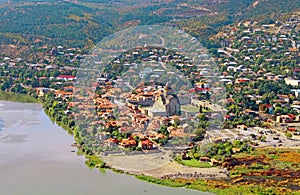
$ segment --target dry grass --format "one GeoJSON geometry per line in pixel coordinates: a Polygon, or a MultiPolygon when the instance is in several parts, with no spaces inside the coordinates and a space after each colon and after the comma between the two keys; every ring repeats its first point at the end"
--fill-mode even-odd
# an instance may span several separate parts
{"type": "Polygon", "coordinates": [[[279,156],[279,160],[285,162],[296,163],[300,163],[300,153],[295,151],[290,151],[292,152],[287,151],[285,152],[280,154],[279,156]]]}

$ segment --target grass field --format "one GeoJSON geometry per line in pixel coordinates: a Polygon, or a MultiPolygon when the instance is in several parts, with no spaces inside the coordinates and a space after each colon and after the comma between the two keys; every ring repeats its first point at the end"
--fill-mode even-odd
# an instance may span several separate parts
{"type": "Polygon", "coordinates": [[[182,160],[181,157],[178,156],[176,159],[177,162],[183,165],[193,167],[204,168],[208,168],[213,167],[207,162],[200,162],[200,161],[193,158],[190,160],[182,160]]]}
{"type": "Polygon", "coordinates": [[[26,103],[38,103],[38,100],[35,98],[29,95],[23,94],[10,93],[1,91],[0,94],[0,100],[10,101],[26,103]]]}
{"type": "Polygon", "coordinates": [[[191,112],[199,112],[199,108],[195,106],[189,105],[182,105],[181,108],[181,110],[191,112]]]}

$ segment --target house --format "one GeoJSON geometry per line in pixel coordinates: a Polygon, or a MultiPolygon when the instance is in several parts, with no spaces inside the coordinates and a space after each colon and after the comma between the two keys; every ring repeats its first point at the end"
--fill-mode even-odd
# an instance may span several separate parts
{"type": "Polygon", "coordinates": [[[72,81],[76,80],[76,76],[70,75],[59,75],[59,76],[55,78],[58,80],[72,81]]]}
{"type": "Polygon", "coordinates": [[[106,122],[106,126],[105,124],[106,128],[109,128],[107,129],[112,128],[119,126],[117,124],[117,121],[113,120],[110,120],[107,124],[106,122]]]}
{"type": "Polygon", "coordinates": [[[289,95],[285,95],[279,94],[277,95],[280,101],[281,100],[284,102],[289,103],[290,99],[289,95]]]}
{"type": "Polygon", "coordinates": [[[300,97],[300,89],[292,89],[291,91],[293,95],[295,95],[296,98],[300,97]]]}
{"type": "Polygon", "coordinates": [[[68,99],[72,97],[73,93],[74,92],[68,92],[61,90],[56,90],[55,94],[57,98],[59,98],[68,99]]]}
{"type": "Polygon", "coordinates": [[[224,115],[223,119],[224,117],[224,120],[231,120],[231,116],[229,115],[224,115]]]}
{"type": "Polygon", "coordinates": [[[234,148],[236,147],[232,148],[232,152],[235,153],[239,153],[241,149],[239,148],[234,148]]]}
{"type": "Polygon", "coordinates": [[[199,161],[204,162],[210,162],[210,158],[208,157],[201,157],[200,156],[199,161]]]}
{"type": "Polygon", "coordinates": [[[64,86],[64,91],[69,92],[73,92],[74,86],[66,86],[65,88],[64,86]]]}
{"type": "Polygon", "coordinates": [[[171,133],[172,131],[176,131],[176,127],[172,126],[168,126],[170,127],[167,127],[168,132],[171,133]]]}
{"type": "Polygon", "coordinates": [[[298,115],[294,117],[294,122],[300,122],[300,115],[298,115]]]}
{"type": "Polygon", "coordinates": [[[167,129],[170,135],[170,137],[184,137],[186,136],[186,132],[185,134],[184,129],[179,128],[178,130],[176,127],[172,126],[168,127],[167,129]]]}
{"type": "Polygon", "coordinates": [[[290,131],[296,132],[297,130],[297,128],[293,127],[288,127],[287,130],[290,131]]]}
{"type": "Polygon", "coordinates": [[[231,104],[235,103],[235,100],[233,98],[227,98],[226,104],[227,103],[231,104]]]}
{"type": "Polygon", "coordinates": [[[292,110],[294,110],[298,113],[300,113],[300,105],[299,105],[294,104],[290,106],[294,109],[292,110]]]}
{"type": "Polygon", "coordinates": [[[110,149],[115,148],[118,146],[119,141],[115,138],[110,138],[104,141],[104,145],[110,149]]]}
{"type": "Polygon", "coordinates": [[[236,72],[236,67],[232,66],[228,66],[227,69],[228,72],[236,72]]]}
{"type": "Polygon", "coordinates": [[[212,158],[209,163],[211,166],[217,166],[221,164],[221,161],[215,160],[217,159],[212,158]]]}
{"type": "Polygon", "coordinates": [[[259,111],[262,112],[269,113],[267,114],[272,114],[273,112],[273,106],[270,104],[261,104],[259,107],[259,111]]]}
{"type": "Polygon", "coordinates": [[[190,160],[191,158],[188,154],[186,150],[182,153],[181,158],[183,160],[190,160]]]}
{"type": "Polygon", "coordinates": [[[55,67],[51,65],[49,65],[45,67],[45,70],[51,70],[55,69],[55,67]]]}
{"type": "MultiPolygon", "coordinates": [[[[225,138],[221,137],[213,137],[215,138],[210,138],[210,141],[216,143],[222,143],[226,141],[225,138]]],[[[207,135],[207,132],[206,133],[207,135]]]]}
{"type": "Polygon", "coordinates": [[[149,131],[148,133],[148,137],[151,139],[162,139],[166,138],[166,136],[160,133],[158,133],[154,131],[149,131]]]}
{"type": "Polygon", "coordinates": [[[122,125],[118,125],[122,127],[119,128],[119,132],[123,133],[128,132],[134,131],[135,128],[131,126],[124,126],[124,123],[120,124],[122,125]]]}
{"type": "Polygon", "coordinates": [[[245,109],[244,112],[246,114],[252,115],[256,116],[258,114],[253,110],[249,109],[245,109]]]}
{"type": "Polygon", "coordinates": [[[41,88],[36,88],[37,95],[40,97],[42,97],[50,91],[50,89],[48,88],[39,87],[41,88]]]}
{"type": "Polygon", "coordinates": [[[123,148],[130,148],[135,147],[137,143],[136,142],[133,138],[129,137],[128,139],[123,139],[119,142],[119,146],[123,148]]]}
{"type": "Polygon", "coordinates": [[[290,123],[294,121],[294,120],[293,116],[289,115],[281,115],[276,117],[276,122],[279,123],[290,123]]]}
{"type": "Polygon", "coordinates": [[[246,78],[238,78],[234,81],[237,83],[245,83],[250,81],[250,79],[246,78]]]}
{"type": "Polygon", "coordinates": [[[147,138],[143,138],[142,140],[141,138],[138,144],[138,147],[142,148],[144,150],[149,150],[153,149],[153,143],[147,138]]]}
{"type": "Polygon", "coordinates": [[[300,80],[295,79],[291,78],[285,78],[284,80],[287,85],[290,85],[296,87],[299,85],[300,81],[300,80]]]}

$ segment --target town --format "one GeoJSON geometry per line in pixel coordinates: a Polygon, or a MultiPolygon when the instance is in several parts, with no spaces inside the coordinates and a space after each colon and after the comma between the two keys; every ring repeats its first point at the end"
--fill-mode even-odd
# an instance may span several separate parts
{"type": "MultiPolygon", "coordinates": [[[[74,135],[76,141],[75,145],[84,153],[101,157],[110,166],[122,170],[122,166],[133,169],[139,167],[138,163],[134,164],[129,158],[139,160],[143,158],[147,168],[156,168],[164,163],[176,161],[185,165],[196,161],[197,166],[211,167],[223,165],[231,168],[226,159],[240,152],[250,152],[255,148],[271,147],[278,149],[300,147],[300,89],[299,83],[300,15],[296,13],[285,21],[275,21],[265,24],[254,21],[246,21],[225,27],[222,31],[209,40],[220,47],[201,51],[198,55],[200,63],[195,65],[189,56],[165,48],[148,46],[135,48],[114,59],[102,70],[94,74],[97,75],[92,82],[82,83],[83,78],[88,77],[85,71],[91,74],[95,69],[85,69],[81,66],[87,58],[97,55],[78,48],[65,48],[61,46],[46,46],[38,47],[32,46],[33,54],[15,58],[9,55],[9,51],[0,58],[1,91],[29,94],[41,100],[46,113],[58,124],[65,128],[74,135]],[[156,158],[156,164],[152,162],[156,158]]],[[[190,178],[230,178],[229,174],[226,170],[212,174],[198,174],[192,173],[170,173],[160,172],[157,177],[162,179],[179,177],[190,178]]],[[[136,169],[127,173],[140,174],[136,169]]],[[[180,29],[177,34],[183,34],[186,29],[180,29]]],[[[15,50],[12,44],[10,50],[15,50]]]]}
{"type": "MultiPolygon", "coordinates": [[[[138,48],[125,55],[125,59],[117,59],[108,66],[121,67],[122,71],[127,70],[129,75],[123,77],[104,73],[92,85],[90,94],[96,107],[91,105],[93,111],[101,120],[92,122],[91,129],[95,129],[100,124],[103,132],[98,132],[99,128],[95,130],[98,138],[109,148],[116,146],[123,148],[158,148],[172,137],[175,144],[180,142],[181,137],[185,146],[204,138],[209,141],[250,140],[254,146],[282,146],[287,147],[298,146],[299,134],[299,72],[298,68],[299,58],[299,16],[295,15],[286,21],[281,22],[277,21],[273,24],[260,24],[254,21],[249,21],[229,26],[212,38],[222,46],[217,49],[210,49],[213,58],[219,66],[220,70],[219,80],[227,90],[223,100],[224,109],[219,105],[211,104],[210,95],[212,87],[215,91],[220,86],[209,86],[209,64],[196,67],[189,58],[161,48],[138,48]],[[192,81],[189,89],[180,89],[182,85],[174,90],[167,84],[153,82],[162,76],[174,74],[164,69],[160,63],[167,63],[179,70],[192,81]],[[126,83],[133,79],[132,75],[141,76],[140,74],[149,74],[149,80],[153,83],[141,84],[132,92],[121,93],[126,83]],[[205,132],[208,125],[198,124],[201,117],[209,121],[214,114],[227,112],[223,117],[223,129],[211,129],[205,132]],[[151,63],[139,73],[133,68],[140,62],[151,63]],[[112,113],[122,104],[117,121],[112,113]],[[144,142],[131,141],[131,133],[144,142]]],[[[74,128],[75,122],[71,118],[76,114],[72,112],[73,107],[77,107],[72,100],[74,84],[76,80],[76,73],[83,58],[90,54],[84,54],[77,48],[64,48],[60,46],[49,49],[45,47],[37,48],[37,54],[45,54],[44,58],[37,61],[26,61],[20,58],[12,59],[4,55],[1,61],[2,90],[21,93],[28,89],[34,90],[41,99],[53,93],[55,108],[51,110],[53,115],[59,115],[58,119],[74,128]],[[21,78],[16,69],[21,70],[21,78]]],[[[173,83],[173,87],[178,85],[180,80],[173,83]]],[[[79,93],[76,98],[81,98],[79,93]]]]}

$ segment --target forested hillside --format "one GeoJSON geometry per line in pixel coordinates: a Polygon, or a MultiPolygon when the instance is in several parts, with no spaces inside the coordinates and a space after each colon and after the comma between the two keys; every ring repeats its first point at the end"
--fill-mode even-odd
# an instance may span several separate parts
{"type": "Polygon", "coordinates": [[[165,24],[187,29],[192,35],[204,38],[217,32],[219,27],[244,19],[254,18],[262,20],[269,20],[270,16],[276,17],[300,7],[300,0],[279,1],[273,0],[202,0],[191,0],[187,1],[177,0],[156,0],[143,2],[135,0],[115,0],[111,1],[103,0],[64,1],[40,0],[32,0],[22,1],[16,0],[14,1],[2,1],[6,3],[0,4],[0,39],[1,43],[12,44],[29,45],[33,44],[41,46],[45,44],[63,45],[75,47],[89,47],[98,42],[104,37],[119,30],[138,25],[165,24]]]}
{"type": "MultiPolygon", "coordinates": [[[[255,20],[261,23],[274,23],[277,18],[285,17],[285,15],[291,14],[291,12],[295,10],[300,9],[300,0],[288,0],[284,1],[272,0],[237,0],[217,1],[203,0],[202,3],[209,9],[216,14],[197,17],[191,18],[184,20],[177,21],[176,24],[182,28],[186,28],[192,35],[204,40],[205,41],[207,37],[218,32],[220,27],[233,23],[251,19],[255,20]]],[[[194,3],[198,1],[195,0],[194,3]]]]}

